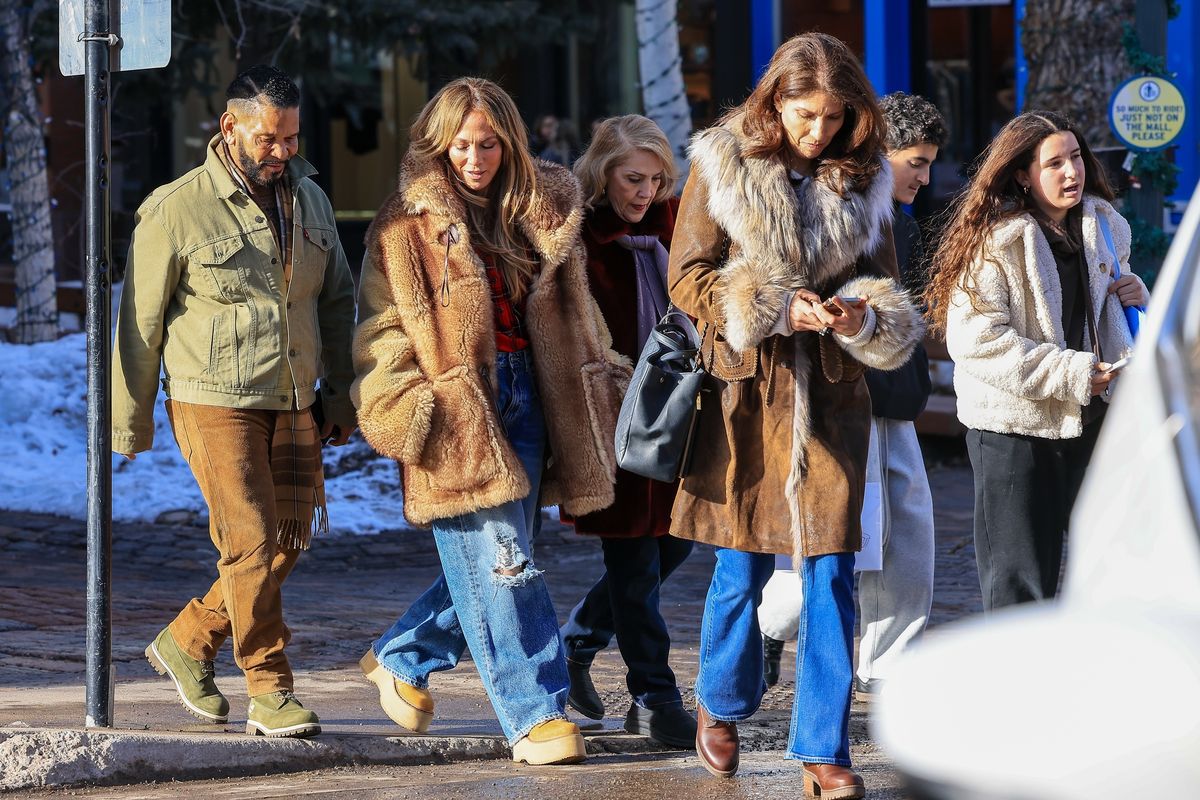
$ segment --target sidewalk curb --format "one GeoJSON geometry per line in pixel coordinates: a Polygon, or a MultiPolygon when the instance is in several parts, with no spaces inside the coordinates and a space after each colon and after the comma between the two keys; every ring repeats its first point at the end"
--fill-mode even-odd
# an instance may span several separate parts
{"type": "MultiPolygon", "coordinates": [[[[366,734],[330,734],[311,739],[275,739],[228,734],[198,734],[64,729],[0,728],[0,792],[53,786],[129,784],[156,781],[208,779],[308,771],[346,766],[405,766],[510,758],[511,752],[504,738],[484,736],[382,736],[366,734]]],[[[646,738],[621,734],[586,735],[589,754],[663,752],[663,748],[646,738]]]]}

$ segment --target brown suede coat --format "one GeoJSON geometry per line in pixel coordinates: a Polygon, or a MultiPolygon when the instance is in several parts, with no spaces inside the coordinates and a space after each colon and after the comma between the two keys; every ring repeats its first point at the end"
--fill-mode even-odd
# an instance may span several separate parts
{"type": "MultiPolygon", "coordinates": [[[[448,181],[441,160],[422,161],[408,155],[401,166],[398,188],[382,207],[368,232],[359,298],[360,321],[352,347],[357,377],[351,390],[361,430],[372,447],[402,464],[406,518],[417,526],[528,496],[530,483],[500,424],[494,393],[496,361],[493,308],[484,267],[471,244],[464,205],[448,181]],[[448,276],[448,298],[443,296],[443,278],[448,276]]],[[[526,299],[525,317],[547,429],[549,453],[539,502],[582,515],[613,503],[615,420],[631,371],[630,362],[612,351],[610,334],[587,286],[585,250],[581,242],[582,200],[577,182],[566,169],[538,161],[538,186],[530,208],[518,226],[540,258],[541,268],[526,299]]]]}
{"type": "Polygon", "coordinates": [[[692,172],[684,191],[671,252],[669,281],[672,300],[705,328],[703,355],[710,377],[704,394],[691,465],[673,509],[671,534],[742,551],[810,556],[861,549],[861,519],[871,407],[863,375],[864,366],[893,370],[905,362],[924,331],[918,311],[899,284],[890,230],[892,178],[885,166],[863,193],[850,192],[844,200],[820,181],[806,180],[798,199],[782,163],[742,156],[742,141],[735,125],[706,130],[692,141],[692,172]],[[801,286],[827,296],[868,297],[871,308],[860,334],[852,338],[806,332],[781,335],[771,333],[793,291],[801,286]]]}

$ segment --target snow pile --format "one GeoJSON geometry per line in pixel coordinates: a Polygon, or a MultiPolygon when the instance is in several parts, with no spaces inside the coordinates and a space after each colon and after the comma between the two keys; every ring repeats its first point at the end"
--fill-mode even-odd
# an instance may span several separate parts
{"type": "MultiPolygon", "coordinates": [[[[86,336],[78,333],[52,342],[30,345],[0,344],[0,438],[7,451],[0,461],[0,509],[46,513],[76,518],[86,517],[86,336]]],[[[113,455],[113,517],[121,521],[180,520],[207,514],[202,496],[174,441],[160,391],[155,411],[155,441],[152,449],[131,462],[113,455]]],[[[357,436],[349,446],[324,449],[331,528],[335,532],[369,533],[408,527],[403,517],[396,463],[378,456],[357,436]]]]}

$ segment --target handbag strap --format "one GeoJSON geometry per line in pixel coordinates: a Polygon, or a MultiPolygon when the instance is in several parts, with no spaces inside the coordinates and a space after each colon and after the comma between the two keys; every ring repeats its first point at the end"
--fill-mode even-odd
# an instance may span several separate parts
{"type": "Polygon", "coordinates": [[[696,329],[691,317],[672,303],[670,303],[666,311],[663,315],[658,324],[660,326],[666,324],[673,317],[679,317],[683,319],[683,324],[679,326],[699,350],[701,340],[700,335],[696,329]]]}
{"type": "MultiPolygon", "coordinates": [[[[1120,262],[1107,219],[1101,213],[1097,213],[1097,221],[1108,248],[1112,255],[1113,277],[1114,281],[1120,279],[1121,275],[1120,262]]],[[[1129,307],[1141,312],[1145,312],[1145,307],[1140,305],[1129,307]]],[[[1125,313],[1128,315],[1128,308],[1125,313]]]]}
{"type": "Polygon", "coordinates": [[[651,333],[651,337],[665,349],[654,356],[656,362],[671,364],[681,371],[699,369],[697,357],[701,346],[701,340],[690,317],[670,303],[667,311],[660,320],[651,333]],[[671,317],[679,317],[682,322],[672,322],[671,317]]]}
{"type": "Polygon", "coordinates": [[[1098,224],[1107,247],[1112,257],[1113,277],[1114,280],[1119,279],[1121,275],[1119,257],[1116,250],[1109,225],[1105,216],[1101,213],[1097,211],[1096,215],[1098,224]]]}

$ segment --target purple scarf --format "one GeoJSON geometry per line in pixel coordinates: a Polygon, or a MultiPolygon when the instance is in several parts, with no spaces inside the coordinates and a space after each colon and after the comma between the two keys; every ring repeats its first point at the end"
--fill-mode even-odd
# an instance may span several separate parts
{"type": "Polygon", "coordinates": [[[640,353],[651,332],[667,311],[669,304],[666,287],[667,283],[668,253],[656,235],[623,235],[614,240],[634,253],[636,268],[637,290],[638,352],[640,353]]]}

